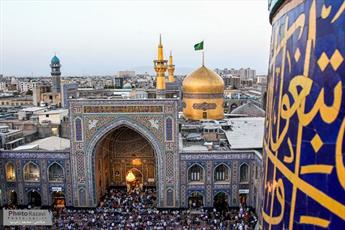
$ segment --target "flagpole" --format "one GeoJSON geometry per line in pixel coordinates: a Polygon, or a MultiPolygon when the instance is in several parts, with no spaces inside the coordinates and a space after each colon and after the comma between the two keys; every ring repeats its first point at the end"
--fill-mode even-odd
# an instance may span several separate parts
{"type": "Polygon", "coordinates": [[[202,50],[202,66],[204,66],[204,50],[202,50]]]}
{"type": "Polygon", "coordinates": [[[204,40],[202,41],[203,43],[202,56],[202,65],[204,68],[204,40]]]}

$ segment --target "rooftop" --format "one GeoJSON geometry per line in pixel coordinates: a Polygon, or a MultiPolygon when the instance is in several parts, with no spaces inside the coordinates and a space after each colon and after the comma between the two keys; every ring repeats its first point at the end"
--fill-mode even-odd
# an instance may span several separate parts
{"type": "Polygon", "coordinates": [[[36,113],[40,115],[54,114],[66,113],[66,114],[68,113],[68,109],[59,109],[55,110],[52,110],[44,112],[42,112],[36,113]]]}
{"type": "Polygon", "coordinates": [[[22,111],[27,112],[35,112],[39,111],[44,110],[47,108],[45,107],[30,107],[22,109],[22,111]]]}
{"type": "Polygon", "coordinates": [[[241,105],[233,110],[231,113],[231,114],[244,115],[251,117],[265,117],[265,111],[261,108],[255,104],[251,101],[248,102],[248,103],[241,105]]]}
{"type": "Polygon", "coordinates": [[[65,150],[70,148],[70,140],[63,138],[55,136],[51,136],[46,138],[37,140],[28,144],[20,146],[12,150],[18,151],[23,150],[41,150],[54,151],[65,150]]]}
{"type": "Polygon", "coordinates": [[[180,123],[182,127],[180,135],[180,151],[186,152],[205,151],[211,150],[212,151],[229,151],[235,149],[247,150],[262,149],[263,145],[264,125],[264,117],[234,117],[232,118],[227,118],[221,121],[217,121],[211,122],[207,121],[195,122],[196,121],[191,122],[181,119],[180,123]],[[208,143],[207,141],[214,142],[212,147],[212,143],[208,143]]]}
{"type": "Polygon", "coordinates": [[[230,144],[232,149],[259,149],[263,148],[264,126],[264,117],[247,117],[243,118],[235,118],[229,119],[232,129],[225,131],[226,136],[230,144]]]}

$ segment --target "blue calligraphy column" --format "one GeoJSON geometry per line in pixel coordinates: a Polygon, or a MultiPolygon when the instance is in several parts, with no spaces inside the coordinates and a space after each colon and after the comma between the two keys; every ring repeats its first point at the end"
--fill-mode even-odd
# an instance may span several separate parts
{"type": "Polygon", "coordinates": [[[272,29],[267,97],[264,148],[264,175],[263,182],[264,196],[261,213],[263,218],[262,225],[263,229],[345,229],[345,165],[344,158],[345,108],[345,0],[271,0],[269,4],[272,29]]]}

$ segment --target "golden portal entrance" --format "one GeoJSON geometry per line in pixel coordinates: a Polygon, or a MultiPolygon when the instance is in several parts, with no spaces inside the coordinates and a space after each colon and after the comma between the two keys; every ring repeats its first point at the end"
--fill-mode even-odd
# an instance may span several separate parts
{"type": "Polygon", "coordinates": [[[97,145],[96,150],[95,167],[95,173],[97,193],[98,200],[103,195],[108,187],[120,187],[128,189],[137,188],[143,189],[146,187],[156,187],[156,167],[154,150],[150,142],[139,133],[132,129],[126,126],[122,126],[107,134],[97,145]]]}
{"type": "Polygon", "coordinates": [[[142,172],[135,168],[133,168],[129,170],[126,176],[126,182],[127,191],[129,191],[133,189],[138,189],[142,190],[144,186],[144,184],[142,172]]]}

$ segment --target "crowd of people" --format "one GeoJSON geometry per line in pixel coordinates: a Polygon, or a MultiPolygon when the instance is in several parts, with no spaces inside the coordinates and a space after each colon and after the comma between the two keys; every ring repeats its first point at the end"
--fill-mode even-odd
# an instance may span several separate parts
{"type": "Polygon", "coordinates": [[[59,229],[134,229],[140,230],[143,229],[238,229],[240,230],[253,229],[257,221],[256,216],[247,208],[242,207],[238,210],[233,210],[225,212],[216,211],[218,210],[193,212],[189,210],[180,211],[176,210],[169,211],[156,209],[156,195],[155,191],[151,189],[147,189],[143,191],[136,189],[129,192],[122,190],[110,189],[100,203],[99,207],[95,209],[85,210],[66,210],[58,215],[55,221],[55,227],[59,229]]]}
{"type": "MultiPolygon", "coordinates": [[[[109,189],[96,209],[62,209],[54,212],[53,226],[48,229],[68,230],[73,229],[91,229],[104,230],[121,229],[125,230],[164,229],[164,230],[177,229],[185,230],[194,229],[218,229],[216,230],[234,229],[245,230],[254,229],[257,222],[257,217],[250,209],[242,207],[239,209],[217,211],[216,209],[210,210],[201,209],[197,211],[193,210],[159,210],[155,208],[157,200],[155,190],[146,188],[143,192],[139,189],[135,189],[128,192],[125,190],[109,189]]],[[[28,229],[38,229],[36,228],[25,228],[28,229]]]]}

